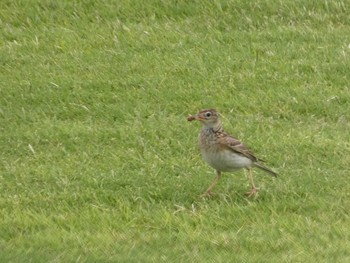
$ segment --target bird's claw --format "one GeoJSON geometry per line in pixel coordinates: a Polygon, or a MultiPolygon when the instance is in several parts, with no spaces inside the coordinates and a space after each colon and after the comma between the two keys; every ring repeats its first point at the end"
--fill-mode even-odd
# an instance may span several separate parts
{"type": "Polygon", "coordinates": [[[259,188],[252,187],[250,192],[248,192],[245,194],[249,197],[253,197],[257,195],[259,190],[259,188]]]}
{"type": "Polygon", "coordinates": [[[211,191],[207,191],[200,196],[203,198],[209,198],[213,196],[214,195],[211,191]]]}

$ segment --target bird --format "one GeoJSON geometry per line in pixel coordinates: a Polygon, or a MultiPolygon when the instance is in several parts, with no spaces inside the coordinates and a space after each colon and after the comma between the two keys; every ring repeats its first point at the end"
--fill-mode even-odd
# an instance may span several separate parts
{"type": "Polygon", "coordinates": [[[198,142],[201,154],[205,161],[216,170],[216,178],[203,195],[204,196],[212,196],[212,190],[221,178],[223,172],[230,172],[242,169],[247,169],[249,177],[251,189],[247,194],[250,197],[254,196],[258,193],[258,189],[254,183],[252,168],[256,167],[266,172],[275,177],[277,177],[277,173],[267,167],[263,164],[264,160],[258,158],[240,141],[229,134],[224,129],[217,110],[213,109],[204,109],[193,115],[189,115],[187,118],[188,121],[193,121],[195,120],[201,122],[203,127],[198,137],[198,142]]]}

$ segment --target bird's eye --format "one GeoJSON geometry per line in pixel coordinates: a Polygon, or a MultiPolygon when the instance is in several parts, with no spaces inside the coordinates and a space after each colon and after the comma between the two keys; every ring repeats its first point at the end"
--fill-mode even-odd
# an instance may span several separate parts
{"type": "Polygon", "coordinates": [[[205,115],[206,117],[210,117],[212,115],[211,112],[206,112],[205,115]]]}

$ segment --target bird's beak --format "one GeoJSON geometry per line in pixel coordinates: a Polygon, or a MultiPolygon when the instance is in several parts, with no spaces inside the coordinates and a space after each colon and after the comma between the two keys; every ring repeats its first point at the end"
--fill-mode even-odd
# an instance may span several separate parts
{"type": "Polygon", "coordinates": [[[191,115],[187,117],[187,119],[188,121],[199,120],[199,121],[203,119],[197,115],[191,115]]]}

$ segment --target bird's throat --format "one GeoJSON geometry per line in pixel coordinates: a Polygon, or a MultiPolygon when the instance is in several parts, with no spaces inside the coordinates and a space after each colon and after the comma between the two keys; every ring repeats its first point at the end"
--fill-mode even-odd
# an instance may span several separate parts
{"type": "Polygon", "coordinates": [[[203,130],[207,130],[207,132],[214,132],[214,133],[223,131],[223,126],[221,122],[219,121],[217,122],[216,122],[212,124],[205,124],[203,128],[203,130]]]}

